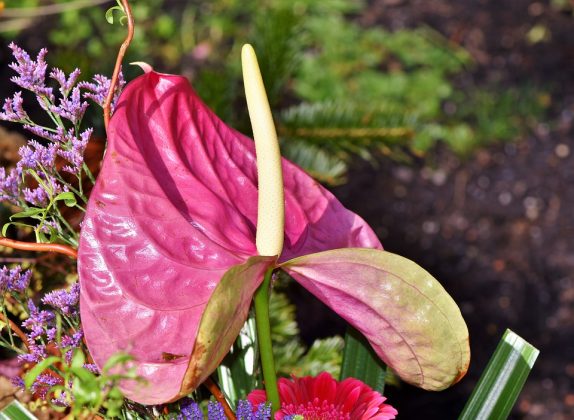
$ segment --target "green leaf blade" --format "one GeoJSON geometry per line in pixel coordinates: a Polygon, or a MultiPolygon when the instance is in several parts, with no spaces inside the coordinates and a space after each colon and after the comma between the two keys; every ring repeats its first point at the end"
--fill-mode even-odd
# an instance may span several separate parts
{"type": "Polygon", "coordinates": [[[349,327],[345,337],[345,345],[343,359],[341,369],[340,380],[352,377],[360,380],[375,390],[383,394],[387,372],[387,366],[381,361],[365,338],[358,331],[353,328],[349,327]]]}
{"type": "Polygon", "coordinates": [[[507,329],[477,384],[472,394],[460,415],[459,420],[491,420],[506,419],[515,403],[522,388],[539,354],[539,350],[524,340],[512,331],[507,329]]]}
{"type": "Polygon", "coordinates": [[[37,418],[29,411],[18,401],[14,400],[0,411],[0,420],[37,420],[37,418]]]}

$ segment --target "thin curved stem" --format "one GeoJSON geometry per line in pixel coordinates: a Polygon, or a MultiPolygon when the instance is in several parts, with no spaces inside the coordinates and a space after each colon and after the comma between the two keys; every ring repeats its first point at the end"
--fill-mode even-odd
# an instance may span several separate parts
{"type": "Polygon", "coordinates": [[[107,133],[110,117],[111,119],[111,107],[120,71],[123,58],[133,38],[134,32],[134,20],[128,0],[121,0],[128,22],[128,33],[124,41],[121,45],[118,53],[108,93],[103,107],[104,111],[104,122],[106,131],[107,133]]]}
{"type": "Polygon", "coordinates": [[[27,337],[25,333],[11,320],[3,313],[0,313],[0,320],[8,325],[11,331],[15,333],[25,345],[27,350],[29,351],[29,346],[27,337]]]}
{"type": "Polygon", "coordinates": [[[226,400],[225,397],[221,391],[218,386],[209,376],[203,384],[205,385],[215,398],[222,406],[227,419],[236,420],[235,415],[226,400]]]}
{"type": "Polygon", "coordinates": [[[272,411],[275,412],[280,409],[280,401],[277,383],[277,378],[272,348],[270,321],[269,318],[269,292],[273,268],[266,272],[263,282],[255,293],[254,299],[256,326],[265,388],[267,399],[271,403],[272,411]]]}
{"type": "Polygon", "coordinates": [[[10,248],[28,251],[49,252],[55,252],[63,254],[73,258],[77,258],[77,250],[67,245],[59,244],[37,243],[18,241],[2,237],[0,237],[0,246],[4,246],[10,248]]]}

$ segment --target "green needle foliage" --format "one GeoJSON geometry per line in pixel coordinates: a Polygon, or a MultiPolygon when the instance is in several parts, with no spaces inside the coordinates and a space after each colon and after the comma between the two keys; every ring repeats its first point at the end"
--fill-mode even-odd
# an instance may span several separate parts
{"type": "MultiPolygon", "coordinates": [[[[242,92],[239,53],[242,43],[251,42],[256,49],[285,154],[322,182],[343,183],[348,165],[356,156],[373,162],[381,156],[406,161],[414,154],[422,155],[441,141],[460,155],[466,155],[482,145],[519,137],[543,111],[547,103],[545,96],[530,88],[522,88],[509,92],[496,88],[469,88],[462,94],[455,84],[457,77],[472,67],[472,59],[467,52],[427,27],[390,32],[378,27],[363,27],[352,19],[365,4],[359,0],[271,0],[264,2],[252,0],[220,0],[193,2],[170,2],[166,0],[132,1],[137,30],[125,61],[147,61],[163,72],[181,73],[189,77],[201,97],[227,122],[250,135],[250,128],[242,92]]],[[[48,38],[53,46],[56,65],[69,72],[70,62],[81,68],[85,75],[109,72],[116,57],[108,51],[115,51],[125,35],[125,29],[119,25],[110,26],[102,16],[110,4],[62,11],[49,26],[48,38]]],[[[6,8],[32,7],[41,4],[40,0],[7,0],[6,8]]],[[[139,74],[137,69],[127,66],[123,69],[129,79],[139,74]]],[[[35,28],[31,25],[22,35],[32,36],[35,28]]],[[[0,26],[9,24],[0,18],[0,26]]]]}
{"type": "Polygon", "coordinates": [[[341,355],[343,347],[343,339],[337,336],[324,339],[315,340],[311,348],[307,349],[301,341],[295,315],[295,306],[290,303],[286,295],[273,292],[271,296],[270,305],[270,319],[275,360],[279,375],[287,377],[294,375],[299,377],[309,375],[314,376],[325,371],[336,377],[339,373],[341,362],[341,355]]]}

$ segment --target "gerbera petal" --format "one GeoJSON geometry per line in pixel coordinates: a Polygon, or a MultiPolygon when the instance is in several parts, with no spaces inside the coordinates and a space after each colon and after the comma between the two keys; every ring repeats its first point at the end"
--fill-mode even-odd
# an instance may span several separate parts
{"type": "MultiPolygon", "coordinates": [[[[162,353],[188,354],[195,339],[202,313],[213,291],[228,268],[244,262],[255,253],[255,230],[257,215],[257,176],[253,141],[223,124],[198,98],[185,78],[149,72],[128,84],[119,101],[109,127],[108,146],[99,177],[91,195],[81,233],[78,262],[82,297],[81,313],[89,349],[100,368],[108,356],[119,350],[130,351],[141,363],[149,381],[155,375],[163,377],[162,369],[173,369],[177,364],[177,378],[186,367],[179,359],[166,364],[161,361],[162,353]]],[[[378,240],[362,219],[346,209],[327,191],[292,163],[283,160],[286,208],[286,232],[283,260],[307,253],[345,246],[380,247],[378,240]]]]}
{"type": "Polygon", "coordinates": [[[456,304],[440,284],[430,274],[410,260],[384,251],[368,249],[340,249],[300,257],[282,264],[283,268],[301,284],[365,335],[379,356],[405,381],[428,390],[441,390],[456,382],[466,373],[470,357],[467,327],[456,304]]]}

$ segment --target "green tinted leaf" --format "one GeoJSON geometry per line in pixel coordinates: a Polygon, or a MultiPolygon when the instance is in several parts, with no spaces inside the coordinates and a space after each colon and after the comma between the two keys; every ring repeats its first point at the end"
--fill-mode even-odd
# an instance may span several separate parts
{"type": "Polygon", "coordinates": [[[130,355],[125,353],[118,353],[113,355],[107,360],[107,361],[104,366],[102,371],[104,374],[109,372],[110,370],[111,369],[119,365],[122,365],[133,359],[133,356],[130,355]]]}
{"type": "Polygon", "coordinates": [[[383,394],[387,372],[387,367],[378,357],[366,339],[358,331],[353,328],[349,327],[345,337],[345,345],[342,365],[341,368],[340,380],[350,377],[356,378],[362,381],[375,390],[383,394]]]}
{"type": "Polygon", "coordinates": [[[34,208],[34,207],[24,211],[16,213],[11,216],[10,215],[10,220],[12,220],[16,218],[25,218],[34,216],[40,214],[44,213],[46,210],[43,208],[34,208]]]}
{"type": "Polygon", "coordinates": [[[4,224],[2,228],[2,236],[6,236],[6,233],[9,227],[12,226],[17,226],[25,228],[30,227],[34,227],[32,226],[24,223],[14,222],[10,222],[5,224],[4,224]]]}
{"type": "Polygon", "coordinates": [[[471,396],[460,415],[459,420],[502,420],[507,418],[539,354],[539,350],[511,331],[507,329],[497,347],[486,368],[480,378],[471,396]]]}
{"type": "Polygon", "coordinates": [[[231,267],[224,275],[214,291],[205,309],[201,319],[197,336],[181,388],[180,394],[184,396],[201,384],[217,367],[228,352],[237,337],[247,318],[253,295],[263,280],[266,270],[275,263],[276,257],[255,256],[248,259],[245,263],[231,267]]]}
{"type": "Polygon", "coordinates": [[[114,22],[114,13],[116,10],[120,12],[123,12],[123,9],[119,6],[113,6],[106,11],[105,16],[106,21],[110,24],[113,24],[114,22]]]}
{"type": "Polygon", "coordinates": [[[63,200],[66,206],[71,207],[76,206],[77,202],[75,195],[71,192],[63,192],[59,194],[53,199],[56,201],[61,201],[63,200]]]}
{"type": "Polygon", "coordinates": [[[467,371],[470,355],[468,340],[468,330],[457,305],[436,279],[416,263],[398,255],[375,249],[346,248],[327,251],[295,258],[279,265],[298,282],[312,292],[365,336],[379,357],[405,381],[428,390],[442,390],[459,381],[467,371]]]}
{"type": "Polygon", "coordinates": [[[37,420],[37,418],[30,412],[18,401],[14,400],[0,411],[0,420],[37,420]]]}

